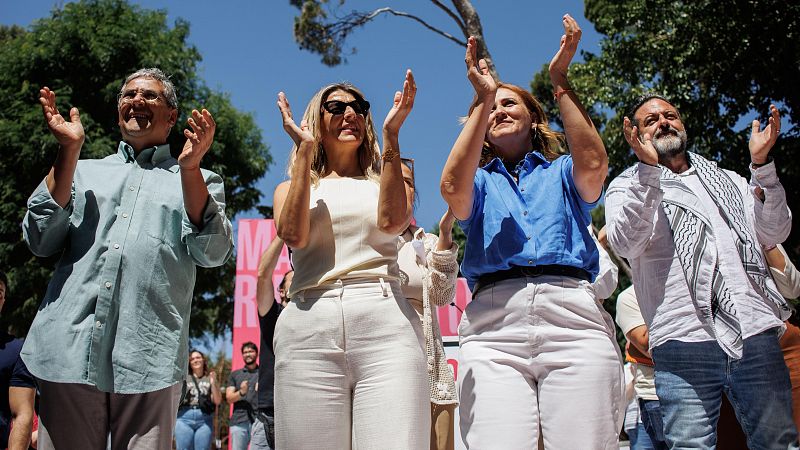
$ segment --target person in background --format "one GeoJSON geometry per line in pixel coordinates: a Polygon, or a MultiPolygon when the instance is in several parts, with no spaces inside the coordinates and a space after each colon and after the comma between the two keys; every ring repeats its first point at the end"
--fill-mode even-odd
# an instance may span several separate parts
{"type": "MultiPolygon", "coordinates": [[[[19,450],[27,449],[31,441],[31,433],[34,416],[34,404],[36,388],[35,380],[28,370],[19,355],[24,341],[15,337],[0,329],[0,449],[19,450]]],[[[8,280],[5,272],[0,269],[0,314],[3,309],[9,289],[8,280]]]]}
{"type": "Polygon", "coordinates": [[[284,244],[282,240],[276,236],[261,256],[258,268],[257,299],[260,332],[261,350],[259,357],[259,377],[257,393],[257,409],[251,431],[250,450],[274,450],[274,389],[275,353],[273,347],[274,333],[277,320],[289,300],[287,295],[293,276],[293,270],[285,273],[279,285],[279,298],[277,302],[274,293],[273,275],[284,244]]]}
{"type": "Polygon", "coordinates": [[[649,449],[664,450],[668,449],[664,435],[663,422],[659,400],[656,393],[654,364],[649,351],[649,342],[647,326],[640,311],[633,286],[629,286],[617,296],[616,315],[616,320],[628,342],[626,346],[626,359],[632,361],[634,373],[634,392],[639,412],[639,419],[636,445],[632,446],[632,450],[641,449],[649,449]]]}
{"type": "Polygon", "coordinates": [[[185,381],[186,391],[178,410],[178,415],[175,427],[175,434],[176,450],[209,450],[213,432],[213,415],[222,398],[215,371],[209,371],[205,354],[193,348],[189,353],[188,370],[185,381]]]}
{"type": "MultiPolygon", "coordinates": [[[[439,236],[429,233],[414,224],[410,224],[399,237],[398,261],[403,295],[414,307],[422,323],[425,339],[431,409],[430,450],[452,450],[455,444],[454,431],[454,414],[457,403],[457,393],[452,369],[446,360],[435,307],[451,304],[455,296],[458,267],[457,260],[458,246],[452,239],[452,229],[455,219],[448,209],[439,221],[439,236]]],[[[402,170],[407,196],[414,199],[417,204],[418,195],[415,186],[415,177],[412,159],[403,158],[402,170]]]]}
{"type": "Polygon", "coordinates": [[[250,431],[255,419],[255,412],[257,405],[257,388],[259,372],[258,359],[258,349],[255,343],[249,341],[242,344],[241,351],[244,367],[231,372],[226,390],[226,401],[234,406],[229,421],[229,433],[231,444],[233,450],[247,450],[250,443],[250,431]]]}

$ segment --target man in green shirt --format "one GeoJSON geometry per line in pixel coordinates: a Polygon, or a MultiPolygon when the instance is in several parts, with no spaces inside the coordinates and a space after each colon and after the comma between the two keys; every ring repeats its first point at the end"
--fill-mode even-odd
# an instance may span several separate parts
{"type": "Polygon", "coordinates": [[[110,435],[111,448],[169,448],[183,379],[186,370],[189,316],[197,266],[210,267],[222,265],[232,253],[232,227],[224,212],[223,180],[216,174],[200,168],[200,162],[212,144],[216,124],[208,110],[193,110],[184,134],[188,138],[177,160],[170,155],[167,137],[178,119],[177,98],[171,81],[158,69],[142,69],[126,78],[118,98],[118,122],[123,139],[114,154],[98,160],[78,160],[85,135],[77,108],[70,109],[68,121],[57,110],[54,92],[44,86],[39,98],[48,127],[61,146],[51,170],[30,197],[22,234],[33,253],[39,256],[61,255],[22,351],[22,358],[41,386],[39,449],[62,448],[105,449],[110,435]]]}

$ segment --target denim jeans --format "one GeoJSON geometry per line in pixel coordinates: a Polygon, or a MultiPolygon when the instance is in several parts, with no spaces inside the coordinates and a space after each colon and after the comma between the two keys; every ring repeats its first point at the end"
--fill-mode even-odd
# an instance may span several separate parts
{"type": "Polygon", "coordinates": [[[697,448],[714,449],[716,445],[716,429],[723,392],[730,399],[751,449],[778,449],[797,448],[797,431],[792,419],[791,388],[788,372],[778,342],[778,328],[773,328],[744,340],[743,357],[737,360],[727,356],[715,341],[691,342],[669,341],[654,348],[652,353],[655,364],[655,382],[664,421],[665,438],[670,448],[697,448]]]}
{"type": "Polygon", "coordinates": [[[654,450],[653,444],[642,423],[638,421],[636,428],[626,430],[630,444],[630,450],[654,450]]]}
{"type": "Polygon", "coordinates": [[[650,446],[648,448],[659,450],[667,450],[668,448],[665,441],[662,415],[659,400],[650,400],[638,399],[639,405],[641,421],[640,428],[643,432],[639,434],[645,434],[650,446]]]}
{"type": "Polygon", "coordinates": [[[211,442],[213,425],[212,416],[202,413],[200,409],[185,408],[181,408],[178,412],[177,420],[175,426],[175,441],[177,450],[209,450],[211,442]]]}
{"type": "Polygon", "coordinates": [[[248,450],[248,446],[250,442],[250,422],[240,424],[230,425],[229,430],[229,436],[231,444],[231,450],[248,450]]]}

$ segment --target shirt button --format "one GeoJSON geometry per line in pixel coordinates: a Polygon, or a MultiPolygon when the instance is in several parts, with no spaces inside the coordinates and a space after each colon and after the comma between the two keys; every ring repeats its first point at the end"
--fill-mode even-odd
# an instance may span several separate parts
{"type": "Polygon", "coordinates": [[[120,248],[119,244],[116,243],[113,245],[114,249],[118,249],[120,248]]]}
{"type": "Polygon", "coordinates": [[[134,189],[134,186],[129,186],[129,190],[131,191],[134,191],[135,187],[134,189]]]}
{"type": "Polygon", "coordinates": [[[532,265],[532,260],[529,259],[528,262],[529,265],[532,265]]]}
{"type": "Polygon", "coordinates": [[[95,324],[98,329],[101,328],[102,328],[102,323],[100,321],[96,321],[96,323],[95,324]]]}
{"type": "Polygon", "coordinates": [[[525,216],[527,216],[528,212],[529,211],[524,211],[523,214],[525,216]]]}
{"type": "Polygon", "coordinates": [[[526,236],[526,239],[529,240],[531,239],[531,236],[526,236]]]}
{"type": "Polygon", "coordinates": [[[109,289],[111,288],[112,284],[111,282],[106,282],[105,285],[106,288],[109,289]]]}
{"type": "Polygon", "coordinates": [[[123,213],[122,216],[123,218],[127,218],[128,216],[128,214],[127,213],[123,213]]]}
{"type": "Polygon", "coordinates": [[[525,188],[520,188],[520,190],[524,192],[525,190],[525,188]]]}

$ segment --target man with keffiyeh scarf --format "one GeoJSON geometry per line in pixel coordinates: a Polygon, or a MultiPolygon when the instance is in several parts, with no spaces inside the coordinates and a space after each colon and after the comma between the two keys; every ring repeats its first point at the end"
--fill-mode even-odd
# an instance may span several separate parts
{"type": "Polygon", "coordinates": [[[668,99],[656,94],[647,94],[637,98],[624,120],[624,136],[640,161],[611,182],[607,192],[606,209],[608,240],[615,252],[630,260],[637,297],[649,331],[650,350],[655,364],[656,390],[662,406],[666,439],[671,448],[713,448],[716,443],[716,426],[723,392],[731,400],[751,448],[797,448],[797,431],[792,420],[790,381],[778,341],[790,311],[769,274],[762,249],[783,242],[791,230],[791,214],[770,153],[779,135],[780,117],[774,104],[765,129],[754,119],[749,146],[751,156],[750,183],[734,172],[719,168],[716,163],[686,150],[687,136],[678,110],[668,99]]]}

